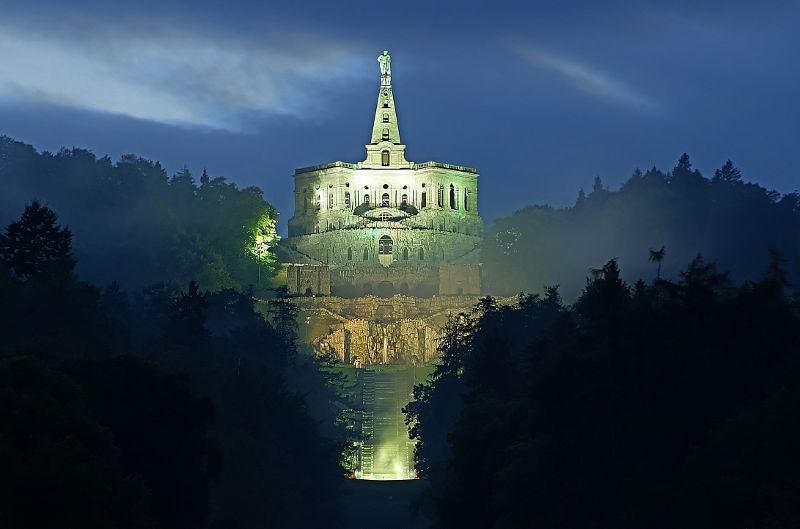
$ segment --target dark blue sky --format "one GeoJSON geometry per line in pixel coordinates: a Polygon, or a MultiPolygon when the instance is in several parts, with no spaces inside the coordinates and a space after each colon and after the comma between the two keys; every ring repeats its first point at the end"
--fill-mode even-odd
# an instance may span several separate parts
{"type": "Polygon", "coordinates": [[[205,166],[212,176],[224,176],[242,185],[258,184],[281,212],[282,233],[291,210],[293,168],[337,160],[360,161],[369,137],[379,80],[377,53],[388,48],[393,55],[393,80],[402,136],[410,161],[436,160],[478,167],[480,174],[481,212],[488,221],[531,203],[572,204],[580,186],[589,189],[596,174],[614,189],[637,167],[670,169],[684,150],[707,177],[730,157],[748,179],[785,193],[800,188],[795,154],[800,143],[800,31],[800,2],[385,2],[187,2],[143,0],[126,6],[96,1],[14,3],[0,2],[0,132],[48,151],[77,145],[116,158],[128,152],[163,162],[171,174],[186,164],[198,174],[205,166]]]}

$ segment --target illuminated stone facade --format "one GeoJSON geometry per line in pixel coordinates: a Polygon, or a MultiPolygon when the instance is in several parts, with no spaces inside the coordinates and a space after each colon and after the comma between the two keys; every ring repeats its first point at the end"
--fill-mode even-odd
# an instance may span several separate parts
{"type": "Polygon", "coordinates": [[[478,172],[473,168],[431,161],[420,163],[408,161],[400,136],[390,71],[381,62],[381,80],[370,142],[366,147],[366,160],[357,163],[337,162],[295,170],[295,214],[288,222],[290,236],[281,243],[281,259],[286,263],[327,266],[330,271],[330,287],[308,289],[312,281],[289,284],[290,292],[300,294],[311,293],[355,297],[370,294],[389,296],[398,293],[422,296],[480,293],[480,276],[477,272],[478,246],[483,229],[483,220],[478,214],[478,172]],[[454,281],[454,265],[468,265],[459,281],[454,281]],[[447,275],[440,274],[440,267],[447,265],[447,275]]]}
{"type": "Polygon", "coordinates": [[[451,316],[470,311],[480,295],[479,245],[484,225],[478,213],[478,172],[472,168],[432,161],[417,163],[406,160],[406,146],[401,142],[391,76],[391,56],[386,52],[380,55],[381,78],[370,143],[366,145],[366,158],[357,164],[339,161],[294,171],[295,214],[288,222],[289,236],[276,248],[280,259],[287,267],[287,285],[299,308],[299,337],[319,354],[336,356],[340,362],[357,366],[357,383],[361,396],[361,431],[363,438],[353,473],[363,479],[406,479],[414,477],[413,444],[406,434],[402,408],[408,401],[417,371],[435,360],[443,326],[451,316]]]}

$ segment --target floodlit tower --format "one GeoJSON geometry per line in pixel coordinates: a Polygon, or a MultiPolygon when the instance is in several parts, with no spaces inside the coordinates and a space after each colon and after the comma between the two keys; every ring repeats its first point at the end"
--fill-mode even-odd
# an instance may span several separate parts
{"type": "Polygon", "coordinates": [[[406,160],[406,146],[401,142],[392,81],[392,56],[385,50],[378,58],[381,74],[377,101],[370,141],[366,146],[366,159],[356,163],[339,161],[295,170],[295,214],[289,221],[289,238],[282,242],[281,260],[286,263],[317,266],[290,270],[289,287],[293,293],[318,293],[352,297],[372,293],[383,295],[402,293],[423,296],[438,294],[479,294],[478,249],[484,223],[478,212],[477,172],[474,168],[432,161],[417,163],[406,160]]]}

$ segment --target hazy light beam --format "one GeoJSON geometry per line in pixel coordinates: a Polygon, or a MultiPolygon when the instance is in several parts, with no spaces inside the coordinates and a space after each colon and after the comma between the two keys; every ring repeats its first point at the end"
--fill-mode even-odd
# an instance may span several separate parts
{"type": "Polygon", "coordinates": [[[555,72],[566,78],[574,86],[584,92],[597,97],[636,108],[648,110],[658,110],[661,106],[658,101],[638,91],[608,74],[568,59],[546,52],[529,47],[516,45],[512,47],[513,51],[529,63],[537,67],[555,72]]]}

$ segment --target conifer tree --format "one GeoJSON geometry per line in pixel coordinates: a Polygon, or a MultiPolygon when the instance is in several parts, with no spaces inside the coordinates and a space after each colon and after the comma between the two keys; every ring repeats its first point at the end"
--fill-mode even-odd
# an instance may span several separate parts
{"type": "Polygon", "coordinates": [[[19,221],[12,222],[6,229],[5,234],[0,234],[0,258],[17,280],[24,282],[36,278],[48,277],[61,279],[69,277],[75,266],[71,251],[71,231],[57,224],[57,215],[50,209],[35,200],[27,206],[19,221]]]}

